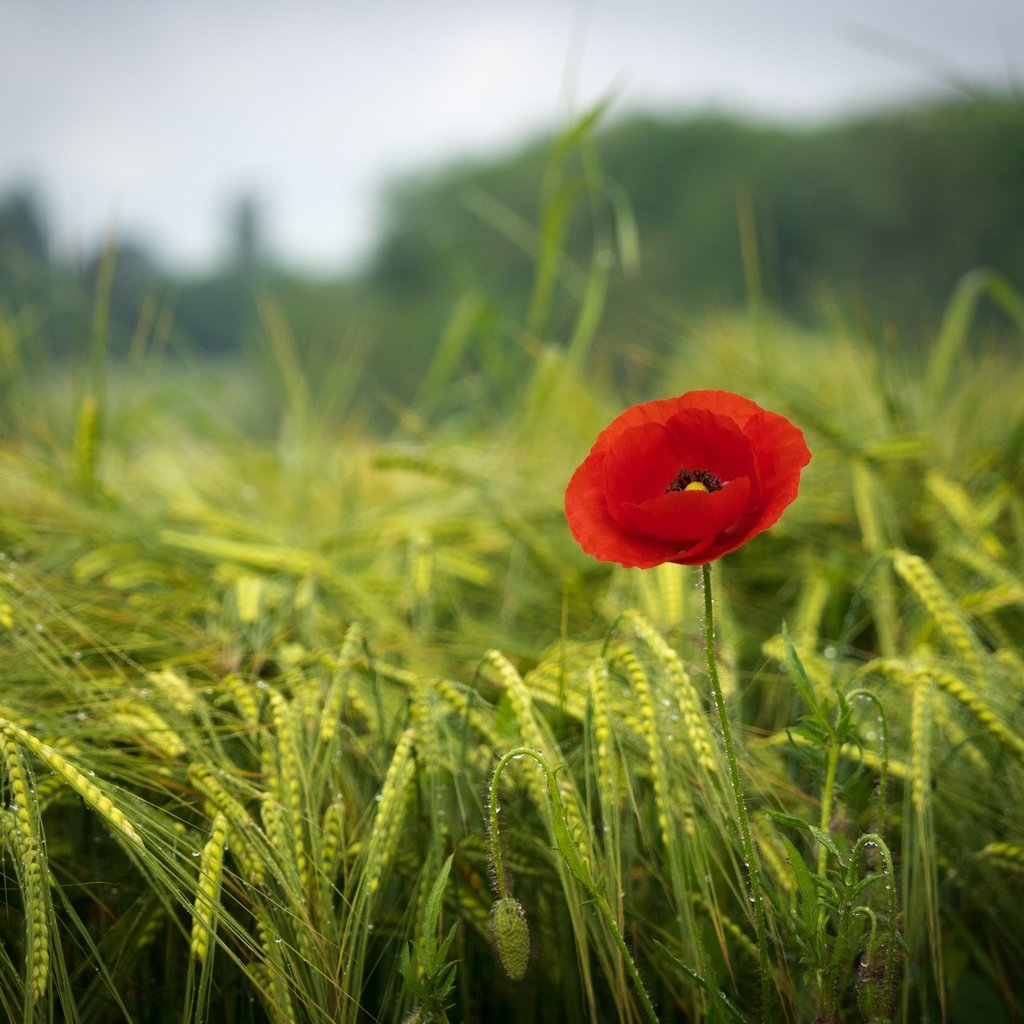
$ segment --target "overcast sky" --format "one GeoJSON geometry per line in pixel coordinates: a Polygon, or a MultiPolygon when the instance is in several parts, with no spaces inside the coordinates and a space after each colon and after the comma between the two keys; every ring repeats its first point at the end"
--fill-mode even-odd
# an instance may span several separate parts
{"type": "Polygon", "coordinates": [[[457,155],[485,154],[568,120],[610,92],[617,97],[614,109],[692,110],[708,106],[786,119],[813,119],[967,85],[1024,88],[1024,0],[474,0],[174,0],[0,0],[0,190],[35,183],[60,246],[91,245],[113,224],[122,237],[142,240],[171,265],[201,264],[217,258],[224,249],[226,204],[245,191],[266,205],[269,237],[278,254],[298,265],[331,269],[358,257],[372,239],[382,180],[457,155]]]}

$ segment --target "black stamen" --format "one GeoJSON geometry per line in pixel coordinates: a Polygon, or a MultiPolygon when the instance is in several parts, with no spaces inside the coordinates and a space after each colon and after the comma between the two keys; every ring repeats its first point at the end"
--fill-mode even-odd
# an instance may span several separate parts
{"type": "Polygon", "coordinates": [[[676,491],[684,491],[690,484],[699,483],[709,492],[716,491],[722,489],[723,485],[719,478],[708,471],[703,469],[693,470],[684,470],[680,469],[676,476],[665,488],[665,493],[676,491]]]}

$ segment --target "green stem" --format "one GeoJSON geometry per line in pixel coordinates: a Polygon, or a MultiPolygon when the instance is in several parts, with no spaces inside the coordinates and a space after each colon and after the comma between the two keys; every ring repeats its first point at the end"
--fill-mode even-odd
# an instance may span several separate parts
{"type": "MultiPolygon", "coordinates": [[[[822,790],[819,826],[823,833],[829,834],[840,744],[834,728],[830,726],[829,731],[825,775],[822,790]]],[[[838,986],[838,976],[833,976],[831,987],[828,982],[828,968],[822,963],[815,971],[815,981],[818,993],[818,1007],[833,1006],[838,986]]],[[[823,879],[826,875],[829,852],[825,844],[818,842],[817,873],[823,879]]],[[[818,926],[819,934],[824,935],[828,916],[828,910],[824,903],[820,903],[818,913],[818,926]]],[[[836,943],[844,932],[848,914],[841,911],[837,931],[836,943]]]]}
{"type": "Polygon", "coordinates": [[[763,892],[732,735],[718,673],[714,650],[714,621],[710,562],[701,565],[705,616],[705,645],[710,684],[724,743],[729,774],[734,794],[744,861],[747,867],[747,879],[750,897],[753,904],[758,946],[762,1020],[768,1021],[771,1002],[771,982],[768,966],[767,931],[763,892]]]}
{"type": "MultiPolygon", "coordinates": [[[[840,744],[835,732],[831,730],[827,755],[826,770],[821,799],[821,812],[819,824],[821,830],[826,833],[830,832],[833,799],[840,744]]],[[[828,851],[825,845],[819,843],[817,866],[817,873],[824,878],[828,860],[828,851]]]]}
{"type": "Polygon", "coordinates": [[[880,764],[877,791],[878,809],[876,815],[876,827],[880,832],[886,828],[886,807],[888,763],[888,721],[883,704],[873,691],[861,688],[849,692],[846,699],[851,701],[855,698],[862,698],[870,700],[874,705],[879,718],[880,734],[880,764]]]}
{"type": "Polygon", "coordinates": [[[499,761],[491,778],[489,787],[487,811],[488,819],[488,834],[494,885],[498,899],[506,899],[509,895],[505,876],[498,818],[498,814],[500,806],[498,802],[499,796],[498,786],[500,777],[507,764],[513,759],[528,756],[534,758],[546,772],[547,765],[540,753],[528,747],[518,747],[506,753],[499,761]]]}
{"type": "Polygon", "coordinates": [[[659,1021],[634,961],[623,936],[617,925],[612,911],[605,896],[595,888],[591,890],[591,894],[600,913],[608,929],[616,941],[623,960],[643,1005],[646,1015],[651,1024],[659,1024],[659,1021]]]}
{"type": "Polygon", "coordinates": [[[892,1005],[896,966],[898,901],[892,856],[888,846],[879,834],[869,833],[860,837],[855,845],[850,857],[851,871],[856,858],[868,846],[875,846],[881,855],[886,876],[885,880],[888,940],[886,944],[882,1004],[883,1012],[888,1014],[892,1005]]]}

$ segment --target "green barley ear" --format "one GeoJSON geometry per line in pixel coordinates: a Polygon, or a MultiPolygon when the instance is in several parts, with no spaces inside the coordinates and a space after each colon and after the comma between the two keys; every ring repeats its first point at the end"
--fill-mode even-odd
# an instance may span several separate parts
{"type": "Polygon", "coordinates": [[[0,812],[4,836],[16,859],[16,870],[24,895],[25,936],[25,968],[33,1005],[40,1002],[47,992],[50,974],[50,919],[52,915],[47,884],[48,872],[45,848],[42,842],[35,798],[36,791],[27,772],[19,746],[7,732],[0,732],[0,778],[6,779],[10,808],[0,812]]]}
{"type": "Polygon", "coordinates": [[[96,485],[99,442],[99,407],[96,397],[89,394],[84,397],[80,406],[75,433],[75,458],[79,484],[84,490],[92,490],[96,485]]]}
{"type": "Polygon", "coordinates": [[[921,557],[896,548],[889,554],[893,568],[899,577],[916,596],[935,624],[941,637],[946,643],[952,653],[962,659],[965,665],[972,670],[981,670],[981,648],[978,640],[959,607],[928,563],[921,557]]]}
{"type": "Polygon", "coordinates": [[[519,981],[524,977],[528,966],[530,953],[530,934],[525,912],[519,901],[512,897],[505,897],[494,902],[491,909],[488,925],[500,965],[510,980],[519,981]]]}
{"type": "Polygon", "coordinates": [[[228,834],[228,818],[218,810],[213,820],[210,835],[203,848],[201,855],[198,884],[193,913],[190,950],[193,957],[202,963],[207,957],[215,932],[220,900],[224,855],[228,834]]]}

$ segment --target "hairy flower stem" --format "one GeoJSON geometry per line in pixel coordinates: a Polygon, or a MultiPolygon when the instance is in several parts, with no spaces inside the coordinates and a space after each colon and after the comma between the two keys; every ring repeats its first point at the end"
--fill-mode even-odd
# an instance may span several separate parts
{"type": "Polygon", "coordinates": [[[488,837],[493,887],[498,899],[507,899],[509,895],[501,845],[498,815],[500,808],[498,801],[498,787],[501,774],[512,759],[519,759],[527,755],[537,759],[542,767],[546,767],[538,752],[526,747],[518,747],[505,754],[500,760],[491,778],[488,795],[487,809],[488,823],[488,837]]]}
{"type": "Polygon", "coordinates": [[[596,887],[590,891],[595,904],[609,932],[615,940],[624,963],[640,998],[647,1018],[653,1024],[659,1024],[658,1018],[625,940],[617,924],[612,910],[604,894],[598,891],[596,887]]]}
{"type": "Polygon", "coordinates": [[[746,864],[749,893],[753,904],[758,946],[762,1021],[770,1020],[771,996],[771,983],[768,966],[767,931],[763,892],[732,735],[718,673],[714,650],[714,620],[710,562],[701,566],[705,616],[705,645],[710,685],[724,741],[729,774],[734,794],[744,860],[746,864]]]}
{"type": "Polygon", "coordinates": [[[868,833],[860,837],[855,845],[850,858],[851,868],[858,855],[870,846],[877,848],[884,864],[888,936],[885,949],[885,958],[882,989],[882,996],[880,1003],[883,1013],[889,1013],[893,1000],[893,992],[895,983],[896,955],[898,941],[897,930],[898,908],[894,870],[891,852],[888,846],[878,833],[868,833]]]}

